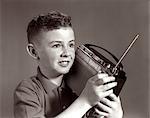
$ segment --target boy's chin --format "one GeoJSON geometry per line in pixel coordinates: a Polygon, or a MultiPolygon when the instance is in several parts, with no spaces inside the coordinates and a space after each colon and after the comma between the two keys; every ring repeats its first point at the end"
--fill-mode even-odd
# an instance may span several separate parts
{"type": "Polygon", "coordinates": [[[67,74],[69,71],[70,70],[66,70],[61,72],[63,74],[67,74]]]}
{"type": "Polygon", "coordinates": [[[69,66],[67,67],[60,67],[55,70],[60,74],[66,74],[70,71],[71,67],[69,66]]]}
{"type": "Polygon", "coordinates": [[[62,74],[67,74],[68,73],[70,69],[64,69],[59,72],[62,74]]]}

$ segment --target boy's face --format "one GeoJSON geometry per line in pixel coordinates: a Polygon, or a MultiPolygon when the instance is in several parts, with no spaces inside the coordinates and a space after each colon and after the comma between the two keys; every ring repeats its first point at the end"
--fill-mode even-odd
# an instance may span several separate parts
{"type": "Polygon", "coordinates": [[[68,27],[62,27],[62,28],[50,31],[44,32],[41,33],[39,37],[40,37],[40,44],[38,47],[38,55],[40,59],[39,61],[42,67],[44,67],[48,71],[51,76],[57,76],[61,74],[66,74],[70,69],[73,63],[75,56],[75,38],[74,33],[72,28],[68,27]]]}

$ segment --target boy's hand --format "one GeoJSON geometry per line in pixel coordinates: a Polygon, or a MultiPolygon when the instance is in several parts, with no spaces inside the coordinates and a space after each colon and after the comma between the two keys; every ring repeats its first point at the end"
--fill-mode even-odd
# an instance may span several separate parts
{"type": "Polygon", "coordinates": [[[87,83],[80,96],[85,102],[86,100],[86,104],[87,102],[91,107],[95,105],[105,97],[106,97],[113,93],[113,89],[111,89],[117,85],[117,83],[115,82],[109,83],[108,82],[114,81],[116,79],[112,76],[108,76],[108,74],[100,73],[96,75],[89,79],[87,83]],[[108,84],[104,84],[107,83],[108,83],[108,84]]]}
{"type": "Polygon", "coordinates": [[[96,111],[99,116],[106,116],[103,118],[122,118],[123,116],[123,112],[120,100],[120,98],[116,96],[116,95],[112,93],[112,94],[109,95],[109,97],[113,100],[110,100],[106,98],[101,99],[101,100],[102,101],[97,104],[98,105],[100,109],[95,108],[96,111]]]}

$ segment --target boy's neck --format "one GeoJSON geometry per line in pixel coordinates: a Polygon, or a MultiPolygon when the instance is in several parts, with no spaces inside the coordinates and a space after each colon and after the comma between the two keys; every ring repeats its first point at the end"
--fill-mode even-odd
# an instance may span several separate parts
{"type": "Polygon", "coordinates": [[[50,72],[45,69],[41,67],[39,67],[40,71],[43,76],[54,84],[58,86],[60,86],[62,82],[63,76],[63,74],[62,74],[55,76],[51,76],[51,74],[49,73],[50,72]]]}
{"type": "Polygon", "coordinates": [[[63,75],[61,75],[53,79],[48,80],[50,81],[56,85],[59,86],[61,85],[63,77],[63,75]]]}

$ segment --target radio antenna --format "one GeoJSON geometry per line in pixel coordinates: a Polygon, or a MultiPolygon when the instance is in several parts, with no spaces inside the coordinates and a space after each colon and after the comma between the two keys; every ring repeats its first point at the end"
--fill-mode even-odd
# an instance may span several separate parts
{"type": "Polygon", "coordinates": [[[138,39],[139,35],[138,33],[134,38],[133,40],[127,48],[119,60],[115,66],[113,70],[113,73],[115,73],[115,71],[116,71],[118,66],[127,54],[137,39],[138,39]]]}

